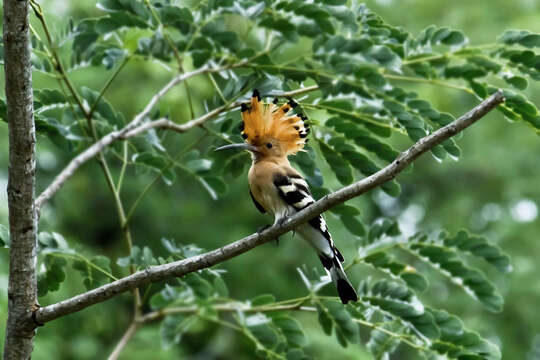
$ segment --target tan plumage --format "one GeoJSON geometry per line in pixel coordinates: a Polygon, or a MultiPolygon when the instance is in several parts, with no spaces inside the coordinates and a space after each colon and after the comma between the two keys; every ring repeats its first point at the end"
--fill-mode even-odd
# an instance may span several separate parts
{"type": "MultiPolygon", "coordinates": [[[[243,104],[241,108],[243,122],[242,133],[245,143],[229,145],[219,148],[224,149],[236,148],[249,150],[252,154],[253,162],[248,175],[248,180],[252,199],[256,207],[262,212],[268,212],[274,216],[276,222],[308,206],[314,202],[307,183],[298,171],[291,167],[287,157],[303,149],[309,130],[309,125],[304,123],[305,118],[302,114],[286,115],[297,105],[292,99],[278,108],[276,100],[271,104],[262,104],[259,92],[255,90],[250,102],[250,107],[243,104]]],[[[325,269],[330,276],[336,287],[342,302],[357,301],[357,294],[347,278],[341,264],[345,259],[336,247],[328,230],[324,218],[320,215],[299,226],[294,230],[314,247],[325,269]]]]}

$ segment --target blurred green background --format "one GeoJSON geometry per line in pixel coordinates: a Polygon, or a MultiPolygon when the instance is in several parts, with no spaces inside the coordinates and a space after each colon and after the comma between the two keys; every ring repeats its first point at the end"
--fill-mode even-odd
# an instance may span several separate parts
{"type": "MultiPolygon", "coordinates": [[[[488,275],[497,281],[506,301],[504,311],[499,314],[488,313],[458,290],[441,279],[425,296],[431,304],[461,316],[470,328],[478,331],[501,347],[504,359],[540,359],[540,283],[538,260],[540,254],[538,210],[540,203],[540,138],[523,124],[510,124],[498,114],[492,113],[467,131],[459,142],[463,156],[458,162],[448,159],[439,164],[431,155],[425,155],[416,162],[413,170],[398,177],[403,190],[399,198],[393,199],[376,190],[352,201],[362,210],[365,224],[382,215],[398,219],[404,233],[443,227],[453,232],[463,227],[488,236],[512,256],[514,271],[503,279],[495,272],[488,275]]],[[[251,233],[271,220],[255,211],[248,194],[246,177],[229,178],[229,193],[215,202],[201,187],[184,174],[178,172],[178,180],[171,188],[162,183],[154,187],[138,208],[132,226],[135,245],[150,246],[157,255],[161,250],[160,239],[164,237],[210,249],[229,243],[251,233]]],[[[400,25],[414,34],[432,23],[463,30],[473,44],[492,42],[504,29],[518,28],[540,33],[540,2],[533,0],[461,0],[451,1],[413,0],[372,0],[366,4],[391,24],[400,25]]],[[[67,184],[43,210],[39,230],[62,233],[72,246],[89,254],[104,254],[114,259],[125,255],[114,204],[97,163],[89,162],[67,184]]],[[[100,359],[109,354],[129,323],[131,315],[130,296],[124,295],[38,328],[33,359],[100,359]]],[[[221,265],[227,271],[226,280],[233,298],[244,299],[271,292],[280,300],[303,295],[305,291],[295,269],[302,264],[319,267],[318,260],[305,244],[286,235],[278,245],[270,243],[221,265]]],[[[181,345],[165,351],[160,346],[159,323],[142,328],[123,353],[123,359],[174,358],[199,359],[252,359],[252,344],[228,330],[200,324],[182,340],[181,345]]],[[[139,110],[171,74],[154,64],[131,61],[105,97],[129,118],[139,110]]],[[[322,359],[371,359],[370,355],[358,346],[342,349],[333,338],[324,335],[314,316],[300,315],[310,340],[308,352],[322,359]]],[[[47,0],[42,3],[52,30],[64,27],[69,17],[78,19],[100,13],[93,1],[70,2],[59,0],[47,0]]],[[[414,87],[406,85],[434,103],[439,110],[459,115],[476,104],[472,97],[456,90],[435,88],[429,85],[414,87]]],[[[39,136],[37,192],[41,191],[70,158],[44,138],[39,136]]],[[[0,336],[3,340],[7,303],[7,250],[0,250],[0,336]]],[[[70,273],[61,290],[40,299],[42,304],[52,303],[84,291],[79,274],[70,273]]],[[[71,74],[74,84],[99,89],[109,74],[91,67],[71,74]]],[[[153,176],[129,171],[122,196],[129,205],[153,176]]],[[[179,88],[167,96],[163,106],[181,122],[188,114],[184,90],[179,88]]],[[[327,215],[330,229],[348,259],[353,258],[354,241],[331,215],[327,215]]],[[[202,136],[203,131],[196,130],[183,135],[167,134],[167,144],[174,154],[202,136]]],[[[0,126],[0,184],[3,189],[7,186],[7,126],[3,122],[0,126]]],[[[195,99],[209,98],[212,89],[205,80],[190,81],[195,99]]],[[[36,88],[57,87],[56,81],[35,72],[36,88]]],[[[0,194],[0,223],[7,225],[7,198],[4,190],[0,194]]],[[[528,94],[533,103],[540,104],[540,88],[533,83],[528,94]]],[[[335,190],[339,185],[328,170],[324,180],[335,190]]],[[[396,147],[403,150],[409,142],[396,137],[396,147]]],[[[364,273],[358,270],[350,275],[357,282],[364,273]]],[[[196,115],[204,114],[203,106],[196,101],[196,115]]],[[[206,138],[198,146],[201,150],[210,145],[206,138]]],[[[120,162],[113,162],[115,175],[120,171],[120,162]]],[[[396,359],[409,355],[405,351],[396,353],[396,359]]]]}

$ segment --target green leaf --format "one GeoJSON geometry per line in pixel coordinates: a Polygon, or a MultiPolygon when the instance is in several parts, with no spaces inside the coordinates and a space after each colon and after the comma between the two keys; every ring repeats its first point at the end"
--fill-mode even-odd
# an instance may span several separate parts
{"type": "Polygon", "coordinates": [[[87,290],[95,288],[108,282],[110,278],[107,274],[111,274],[110,264],[110,260],[104,256],[96,256],[91,259],[87,261],[79,260],[73,261],[72,265],[73,269],[80,271],[80,272],[84,279],[83,282],[87,290]]]}
{"type": "MultiPolygon", "coordinates": [[[[114,110],[112,106],[102,97],[101,97],[94,110],[94,114],[105,120],[111,124],[119,127],[123,126],[124,120],[122,115],[114,110]]],[[[82,97],[87,103],[90,109],[96,102],[99,96],[99,93],[93,90],[86,87],[82,87],[81,92],[82,97]]]]}
{"type": "Polygon", "coordinates": [[[525,30],[507,30],[499,39],[500,41],[509,44],[518,44],[529,48],[540,47],[540,34],[535,34],[525,30]]]}
{"type": "Polygon", "coordinates": [[[77,25],[75,35],[72,46],[74,51],[77,53],[84,53],[95,43],[99,36],[95,29],[97,20],[93,19],[85,19],[77,25]]]}
{"type": "Polygon", "coordinates": [[[442,232],[439,239],[442,239],[444,246],[456,248],[469,253],[479,258],[482,258],[501,272],[506,273],[513,271],[510,262],[510,257],[506,254],[497,246],[489,243],[487,239],[483,237],[470,235],[467,231],[461,229],[453,238],[442,232]]]}
{"type": "Polygon", "coordinates": [[[324,3],[324,4],[332,6],[336,6],[345,5],[347,2],[347,0],[315,0],[318,2],[324,3]]]}
{"type": "Polygon", "coordinates": [[[271,294],[262,294],[250,300],[251,304],[253,307],[274,303],[276,300],[275,296],[271,294]]]}
{"type": "Polygon", "coordinates": [[[287,316],[279,316],[277,317],[273,317],[272,321],[277,328],[279,328],[285,337],[289,346],[294,347],[303,347],[307,345],[307,340],[301,325],[298,321],[291,317],[287,316]]]}
{"type": "Polygon", "coordinates": [[[436,339],[440,336],[440,332],[434,321],[432,314],[426,311],[421,303],[412,294],[405,286],[392,282],[381,280],[374,284],[370,290],[365,294],[361,296],[362,300],[367,302],[378,309],[399,319],[406,324],[413,327],[414,329],[430,339],[436,339]]]}
{"type": "Polygon", "coordinates": [[[529,34],[529,32],[524,30],[507,30],[499,37],[499,41],[503,42],[507,44],[512,44],[518,42],[520,39],[529,34]]]}
{"type": "Polygon", "coordinates": [[[61,234],[55,232],[51,233],[45,232],[40,232],[38,235],[38,242],[39,248],[38,248],[41,253],[46,253],[50,250],[54,251],[59,250],[69,250],[69,246],[64,238],[61,234]]]}
{"type": "Polygon", "coordinates": [[[293,349],[289,349],[286,354],[286,359],[289,360],[310,360],[311,358],[305,355],[305,354],[301,349],[295,348],[293,349]]]}
{"type": "Polygon", "coordinates": [[[282,18],[268,16],[263,18],[259,23],[260,26],[272,29],[277,31],[283,35],[283,37],[290,41],[296,41],[297,39],[296,27],[290,22],[286,19],[282,18]]]}
{"type": "Polygon", "coordinates": [[[67,262],[63,257],[59,256],[50,253],[44,257],[43,264],[45,268],[45,272],[38,274],[38,296],[43,296],[52,291],[58,291],[61,283],[65,280],[66,276],[65,269],[67,262]]]}
{"type": "MultiPolygon", "coordinates": [[[[158,31],[153,33],[152,37],[142,37],[138,40],[136,53],[139,54],[155,58],[166,62],[170,61],[172,56],[172,52],[169,45],[161,32],[158,31]]],[[[208,59],[206,57],[205,61],[208,59]]],[[[205,52],[201,51],[200,53],[205,52]]]]}
{"type": "Polygon", "coordinates": [[[149,152],[137,153],[133,155],[132,159],[136,164],[140,164],[159,170],[167,166],[167,162],[164,156],[159,155],[156,153],[147,151],[149,152]]]}
{"type": "Polygon", "coordinates": [[[383,252],[375,252],[362,260],[368,264],[383,271],[392,277],[403,280],[409,287],[420,292],[428,288],[428,281],[424,276],[420,274],[412,267],[396,261],[390,254],[383,252]]]}
{"type": "Polygon", "coordinates": [[[58,90],[54,89],[42,89],[34,91],[34,99],[36,102],[34,108],[37,109],[41,108],[44,105],[63,105],[69,103],[69,100],[65,97],[63,93],[58,90]]]}
{"type": "Polygon", "coordinates": [[[155,310],[160,309],[177,304],[181,304],[193,301],[193,294],[191,290],[184,284],[174,287],[165,283],[165,287],[159,292],[153,295],[150,299],[150,307],[155,310]]]}
{"type": "Polygon", "coordinates": [[[369,231],[368,235],[365,239],[367,245],[372,244],[382,239],[386,236],[392,237],[397,236],[401,234],[398,223],[399,222],[384,218],[379,220],[378,220],[371,225],[369,231]]]}
{"type": "Polygon", "coordinates": [[[455,30],[454,30],[450,32],[450,34],[440,41],[444,44],[449,45],[460,45],[465,43],[466,42],[466,38],[462,32],[455,30]]]}
{"type": "Polygon", "coordinates": [[[354,235],[359,236],[364,236],[366,232],[363,223],[355,217],[353,216],[342,216],[340,217],[347,230],[354,235]]]}
{"type": "Polygon", "coordinates": [[[135,27],[143,29],[148,28],[149,24],[144,20],[132,14],[125,12],[118,12],[114,13],[111,13],[104,17],[98,18],[95,24],[95,31],[99,34],[103,35],[118,30],[122,28],[131,27],[135,27]]]}
{"type": "MultiPolygon", "coordinates": [[[[382,330],[375,329],[371,331],[369,340],[366,345],[367,349],[374,355],[375,359],[383,359],[388,358],[390,354],[392,354],[400,343],[399,338],[394,337],[386,332],[382,330]]],[[[399,327],[395,324],[391,323],[389,324],[383,324],[381,328],[395,333],[399,332],[399,327]]]]}
{"type": "Polygon", "coordinates": [[[450,358],[467,359],[474,359],[501,360],[501,353],[497,346],[482,338],[476,333],[465,329],[461,320],[455,316],[450,314],[445,311],[432,309],[427,309],[433,316],[435,321],[441,332],[440,341],[435,341],[431,347],[440,354],[447,354],[450,358]]]}
{"type": "Polygon", "coordinates": [[[228,186],[227,185],[221,178],[213,176],[207,176],[203,178],[206,184],[217,193],[217,194],[222,195],[226,194],[228,190],[228,186]]]}
{"type": "Polygon", "coordinates": [[[160,327],[160,331],[162,343],[162,347],[165,349],[170,349],[174,344],[179,344],[183,335],[193,326],[199,321],[196,315],[183,316],[181,315],[168,315],[162,322],[160,327]]]}
{"type": "Polygon", "coordinates": [[[179,29],[183,34],[187,34],[190,30],[190,26],[194,21],[192,13],[188,8],[169,5],[164,5],[159,11],[162,23],[165,25],[170,25],[175,27],[179,29]]]}
{"type": "Polygon", "coordinates": [[[328,314],[327,313],[326,309],[321,306],[317,303],[316,307],[318,314],[318,320],[325,334],[329,336],[332,332],[333,327],[333,323],[328,314]]]}
{"type": "Polygon", "coordinates": [[[213,286],[215,290],[217,295],[220,297],[225,298],[229,297],[229,290],[223,278],[219,277],[215,277],[213,282],[213,286]]]}
{"type": "Polygon", "coordinates": [[[340,154],[335,151],[328,145],[322,141],[318,141],[319,147],[325,159],[336,176],[341,183],[345,185],[350,184],[353,180],[352,172],[348,162],[341,157],[340,154]]]}
{"type": "Polygon", "coordinates": [[[0,225],[0,247],[9,247],[10,244],[9,229],[5,226],[1,224],[0,225]]]}
{"type": "Polygon", "coordinates": [[[292,159],[293,162],[299,166],[307,181],[311,186],[320,187],[323,185],[323,178],[321,172],[318,168],[314,160],[315,156],[315,153],[311,147],[307,147],[307,152],[300,152],[295,155],[292,159]]]}
{"type": "Polygon", "coordinates": [[[475,93],[477,95],[482,98],[486,98],[488,94],[485,85],[480,83],[473,80],[469,80],[469,83],[472,89],[475,93]]]}
{"type": "Polygon", "coordinates": [[[130,256],[118,258],[116,263],[120,266],[125,267],[132,265],[136,266],[138,268],[146,268],[150,266],[159,264],[155,258],[154,258],[152,250],[149,247],[145,246],[141,248],[137,246],[133,246],[131,250],[130,256]]]}
{"type": "MultiPolygon", "coordinates": [[[[356,343],[359,341],[359,330],[358,325],[354,322],[352,317],[343,304],[333,301],[325,300],[319,303],[322,309],[319,312],[319,320],[322,324],[320,315],[322,310],[326,313],[327,317],[333,324],[336,330],[336,336],[338,340],[343,347],[347,347],[347,342],[356,343]]],[[[328,335],[331,330],[331,325],[330,327],[326,324],[322,326],[324,330],[328,335]]]]}
{"type": "Polygon", "coordinates": [[[220,32],[213,34],[213,39],[220,45],[234,51],[241,47],[241,42],[236,33],[231,31],[220,31],[220,32]]]}
{"type": "Polygon", "coordinates": [[[538,116],[538,110],[535,105],[522,95],[514,92],[510,90],[504,89],[503,91],[503,95],[505,98],[505,105],[518,114],[522,116],[525,120],[529,117],[534,117],[538,116]]]}
{"type": "Polygon", "coordinates": [[[389,145],[380,141],[374,137],[370,136],[370,132],[362,129],[355,124],[349,121],[336,118],[332,118],[327,121],[327,125],[334,127],[338,132],[342,133],[346,137],[352,140],[359,146],[365,148],[365,149],[374,153],[380,158],[389,162],[391,162],[400,154],[389,145]]]}
{"type": "Polygon", "coordinates": [[[408,248],[421,259],[430,263],[445,276],[449,277],[452,282],[463,288],[483,305],[488,310],[494,312],[502,311],[503,299],[492,284],[485,277],[481,271],[468,267],[453,249],[441,246],[425,243],[419,235],[410,239],[408,243],[408,248]]]}
{"type": "Polygon", "coordinates": [[[213,288],[210,282],[202,277],[201,275],[194,273],[189,273],[182,278],[183,282],[184,282],[192,289],[194,293],[198,298],[205,299],[210,297],[213,293],[213,288]]]}
{"type": "Polygon", "coordinates": [[[261,314],[256,314],[246,318],[246,328],[249,330],[262,346],[269,349],[273,349],[278,343],[278,336],[276,332],[270,325],[270,320],[265,316],[261,314]]]}
{"type": "Polygon", "coordinates": [[[512,75],[512,76],[505,75],[503,78],[507,83],[520,90],[525,90],[528,86],[528,82],[526,78],[519,76],[512,75]]]}
{"type": "Polygon", "coordinates": [[[212,161],[208,159],[196,159],[188,161],[185,165],[185,166],[193,172],[196,173],[202,173],[206,172],[210,170],[212,166],[212,161]]]}

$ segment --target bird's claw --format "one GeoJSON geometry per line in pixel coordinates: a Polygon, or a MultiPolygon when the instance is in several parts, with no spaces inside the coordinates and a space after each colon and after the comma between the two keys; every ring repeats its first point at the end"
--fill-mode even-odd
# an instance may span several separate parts
{"type": "MultiPolygon", "coordinates": [[[[263,231],[271,227],[273,225],[268,224],[261,227],[257,230],[257,234],[260,236],[261,235],[263,231]]],[[[278,247],[279,245],[279,236],[275,238],[276,244],[278,247]]]]}
{"type": "Polygon", "coordinates": [[[271,227],[271,226],[272,225],[269,224],[265,225],[261,227],[257,230],[257,234],[260,235],[261,235],[262,232],[267,229],[271,227]]]}

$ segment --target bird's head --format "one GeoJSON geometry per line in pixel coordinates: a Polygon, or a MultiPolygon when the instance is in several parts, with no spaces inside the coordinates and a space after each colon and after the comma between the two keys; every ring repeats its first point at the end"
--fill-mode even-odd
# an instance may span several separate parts
{"type": "Polygon", "coordinates": [[[273,102],[268,104],[262,103],[258,90],[254,90],[249,107],[246,103],[241,105],[242,119],[243,121],[240,127],[245,143],[225,145],[215,150],[236,149],[241,149],[251,151],[255,159],[274,158],[284,158],[297,152],[302,150],[307,141],[307,136],[310,130],[309,125],[305,123],[306,117],[301,114],[287,114],[298,105],[292,99],[279,107],[277,97],[273,102]]]}

